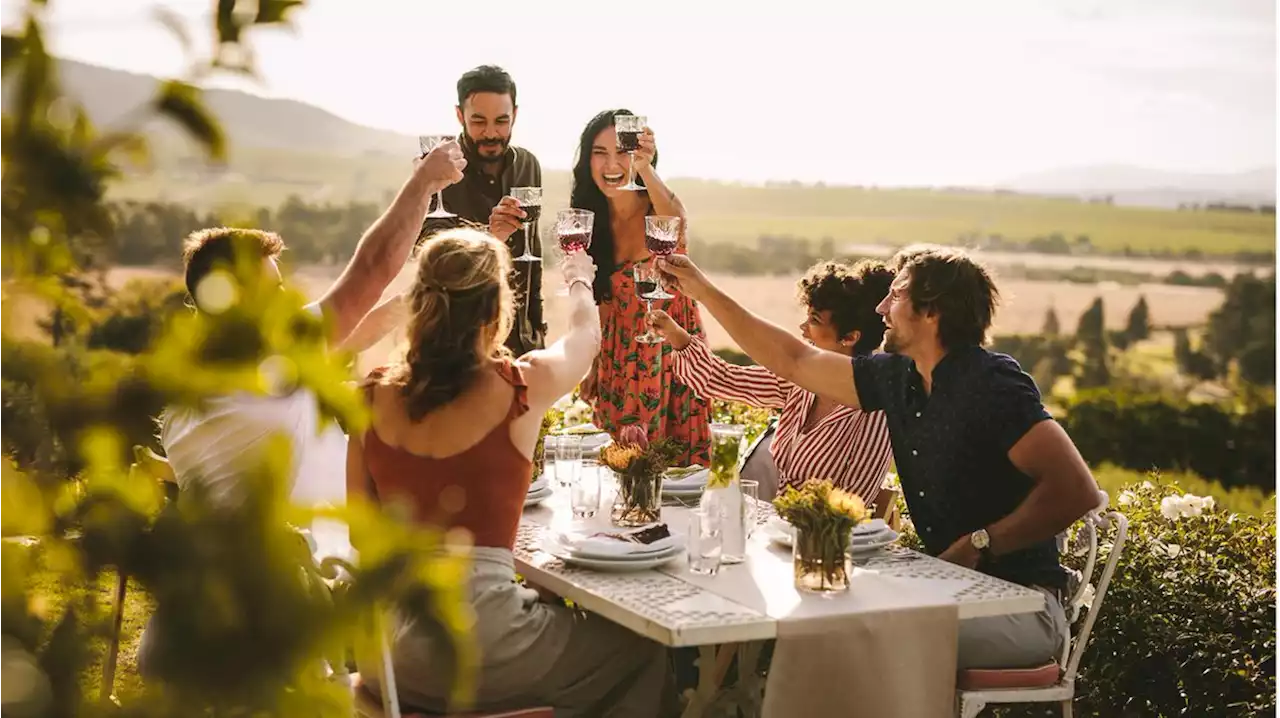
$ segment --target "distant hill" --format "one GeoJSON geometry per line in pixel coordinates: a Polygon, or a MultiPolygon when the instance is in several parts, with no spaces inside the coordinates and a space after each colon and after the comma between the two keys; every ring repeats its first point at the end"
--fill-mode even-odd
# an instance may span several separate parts
{"type": "Polygon", "coordinates": [[[1271,166],[1240,173],[1220,174],[1174,172],[1122,165],[1098,165],[1057,169],[1023,175],[1007,182],[1004,186],[1015,191],[1030,193],[1090,197],[1111,195],[1117,204],[1174,207],[1185,203],[1228,202],[1244,204],[1274,204],[1276,197],[1276,168],[1271,166]]]}
{"type": "MultiPolygon", "coordinates": [[[[372,153],[405,156],[416,148],[415,138],[350,122],[322,109],[297,101],[265,98],[238,91],[212,89],[205,92],[206,103],[220,120],[232,145],[351,156],[372,153]]],[[[65,92],[83,103],[91,119],[100,127],[110,125],[155,95],[158,78],[63,59],[59,63],[60,78],[65,92]]],[[[157,123],[148,129],[162,137],[177,136],[167,123],[157,123]]]]}

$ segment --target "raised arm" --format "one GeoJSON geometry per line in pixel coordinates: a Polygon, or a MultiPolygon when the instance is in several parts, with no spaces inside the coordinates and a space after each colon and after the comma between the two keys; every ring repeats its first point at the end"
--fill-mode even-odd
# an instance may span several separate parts
{"type": "Polygon", "coordinates": [[[688,219],[683,203],[658,175],[651,161],[657,153],[653,130],[646,128],[639,137],[639,146],[635,153],[635,171],[642,178],[650,200],[653,203],[655,214],[663,216],[676,216],[682,219],[677,251],[684,252],[687,248],[687,235],[688,219]]]}
{"type": "Polygon", "coordinates": [[[804,389],[854,408],[862,408],[854,382],[851,362],[848,356],[815,348],[781,327],[754,315],[712,284],[687,256],[676,254],[659,260],[659,267],[679,291],[700,302],[749,356],[778,376],[804,389]]]}
{"type": "Polygon", "coordinates": [[[368,349],[394,330],[404,325],[408,317],[407,297],[402,293],[389,298],[365,315],[347,337],[339,346],[343,349],[358,354],[368,349]]]}
{"type": "Polygon", "coordinates": [[[572,391],[588,372],[601,345],[601,330],[599,313],[594,301],[592,285],[595,269],[589,256],[582,252],[573,252],[566,257],[562,266],[569,283],[569,328],[565,335],[545,349],[533,351],[524,356],[528,363],[528,399],[530,408],[540,414],[562,397],[572,391]]]}
{"type": "Polygon", "coordinates": [[[439,146],[423,159],[418,161],[413,172],[387,209],[361,237],[352,258],[340,276],[317,302],[325,315],[332,323],[331,345],[342,345],[360,321],[371,310],[405,264],[422,227],[432,194],[461,179],[466,162],[456,142],[450,141],[439,146]]]}
{"type": "Polygon", "coordinates": [[[660,310],[654,310],[650,316],[651,325],[668,339],[675,351],[672,355],[672,370],[675,376],[703,399],[719,399],[744,403],[755,407],[781,409],[784,405],[793,385],[762,366],[740,366],[732,364],[715,355],[701,338],[693,338],[667,314],[660,310]]]}

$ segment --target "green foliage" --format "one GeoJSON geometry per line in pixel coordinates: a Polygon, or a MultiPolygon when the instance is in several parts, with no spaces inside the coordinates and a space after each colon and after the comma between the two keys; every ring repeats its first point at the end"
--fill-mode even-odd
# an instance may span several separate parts
{"type": "MultiPolygon", "coordinates": [[[[1276,708],[1275,511],[1259,516],[1236,515],[1219,507],[1195,509],[1196,502],[1185,501],[1181,487],[1152,481],[1111,496],[1111,504],[1129,517],[1129,535],[1081,664],[1077,709],[1086,715],[1243,716],[1272,715],[1276,708]]],[[[1085,558],[1076,553],[1067,557],[1066,565],[1080,571],[1085,558]]],[[[1099,567],[1110,552],[1110,542],[1100,544],[1099,567]]]]}
{"type": "Polygon", "coordinates": [[[1140,296],[1130,312],[1124,332],[1127,339],[1131,342],[1141,341],[1149,337],[1151,331],[1150,312],[1145,296],[1140,296]]]}
{"type": "Polygon", "coordinates": [[[1041,332],[1045,337],[1056,337],[1060,332],[1060,323],[1056,311],[1051,305],[1047,310],[1041,332]]]}
{"type": "MultiPolygon", "coordinates": [[[[97,135],[80,107],[61,98],[52,60],[45,51],[39,22],[46,2],[31,0],[20,28],[5,32],[3,75],[9,88],[3,115],[3,266],[6,302],[3,342],[3,448],[16,462],[3,462],[1,524],[4,541],[0,617],[5,645],[5,715],[94,715],[110,708],[83,692],[81,681],[107,628],[98,592],[84,589],[123,574],[155,608],[157,679],[118,702],[122,715],[351,715],[350,695],[324,675],[325,661],[340,667],[349,645],[364,659],[376,648],[373,629],[385,610],[395,606],[452,641],[456,704],[466,706],[476,657],[471,644],[465,554],[445,549],[445,536],[412,523],[393,506],[382,512],[355,500],[342,510],[304,510],[287,503],[288,443],[277,444],[239,478],[240,500],[217,504],[196,487],[166,503],[155,463],[136,450],[154,441],[154,418],[162,407],[200,407],[208,399],[238,391],[271,396],[307,389],[316,395],[324,421],[337,420],[354,433],[367,425],[366,411],[346,369],[346,356],[325,350],[326,323],[303,309],[303,297],[264,278],[259,257],[245,257],[216,278],[221,292],[206,314],[179,310],[178,289],[134,285],[108,300],[81,271],[99,246],[110,246],[117,217],[101,199],[119,173],[115,160],[144,156],[145,144],[134,131],[158,113],[176,121],[216,159],[226,149],[221,128],[203,106],[193,80],[167,82],[158,96],[127,118],[136,124],[108,135],[97,135]],[[360,542],[360,567],[317,566],[294,528],[319,517],[343,520],[360,542]],[[14,297],[54,309],[47,327],[52,345],[12,336],[14,297]]],[[[297,1],[263,0],[248,17],[232,0],[218,0],[214,58],[190,63],[200,74],[216,67],[252,72],[250,49],[240,45],[249,27],[282,22],[297,1]]]]}
{"type": "Polygon", "coordinates": [[[720,400],[712,400],[712,419],[713,423],[740,424],[745,426],[745,439],[749,445],[767,429],[768,425],[778,414],[775,410],[758,408],[739,403],[720,400]]]}
{"type": "Polygon", "coordinates": [[[1274,490],[1250,486],[1225,487],[1219,482],[1203,478],[1191,472],[1173,471],[1161,471],[1156,474],[1122,468],[1108,462],[1092,467],[1092,473],[1100,489],[1107,492],[1109,496],[1116,497],[1125,489],[1148,480],[1157,484],[1174,486],[1192,494],[1213,497],[1218,507],[1228,512],[1259,516],[1275,509],[1276,497],[1274,490]]]}
{"type": "Polygon", "coordinates": [[[1276,277],[1272,274],[1264,278],[1247,275],[1237,275],[1227,287],[1224,302],[1209,318],[1205,341],[1205,350],[1223,370],[1234,361],[1239,361],[1242,378],[1255,383],[1273,385],[1275,379],[1276,295],[1276,277]]]}
{"type": "Polygon", "coordinates": [[[1080,317],[1076,333],[1076,339],[1082,351],[1082,358],[1076,380],[1077,386],[1082,388],[1103,387],[1110,383],[1111,375],[1109,366],[1107,337],[1102,298],[1098,297],[1080,317]]]}
{"type": "Polygon", "coordinates": [[[1265,490],[1275,490],[1275,406],[1273,400],[1241,409],[1233,405],[1197,404],[1149,395],[1135,395],[1098,390],[1079,393],[1067,403],[1063,424],[1086,460],[1092,465],[1108,462],[1133,470],[1167,469],[1191,471],[1201,476],[1220,481],[1225,487],[1255,486],[1265,490]]]}

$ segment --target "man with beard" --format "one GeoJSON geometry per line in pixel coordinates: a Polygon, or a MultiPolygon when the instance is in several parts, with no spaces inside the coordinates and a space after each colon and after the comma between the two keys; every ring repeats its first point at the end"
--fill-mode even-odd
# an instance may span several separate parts
{"type": "MultiPolygon", "coordinates": [[[[531,250],[534,255],[542,255],[536,224],[531,225],[528,238],[520,225],[526,215],[509,195],[512,187],[542,187],[540,162],[529,150],[511,145],[511,136],[518,112],[516,85],[508,73],[496,66],[484,65],[468,71],[457,82],[457,117],[462,129],[459,139],[468,163],[463,180],[445,189],[443,195],[445,208],[465,221],[487,227],[490,233],[507,244],[514,257],[524,252],[526,242],[532,241],[531,250]]],[[[531,350],[544,348],[545,330],[541,294],[542,262],[514,262],[512,285],[516,298],[516,317],[505,345],[518,357],[531,350]]],[[[428,218],[423,227],[422,238],[451,226],[459,220],[444,218],[428,218]]]]}
{"type": "Polygon", "coordinates": [[[1044,408],[1037,386],[1013,358],[984,348],[1000,295],[987,269],[959,249],[919,245],[902,250],[891,263],[897,275],[876,311],[885,318],[885,353],[852,357],[811,346],[782,328],[752,314],[710,282],[684,254],[659,259],[659,266],[680,292],[699,301],[753,360],[802,388],[856,409],[885,412],[895,461],[914,528],[930,555],[1041,591],[1046,605],[1039,612],[963,620],[959,626],[958,663],[960,668],[1015,668],[1041,665],[1053,660],[1067,627],[1062,605],[1068,577],[1060,562],[1054,538],[1099,504],[1100,493],[1088,468],[1069,436],[1044,408]]]}

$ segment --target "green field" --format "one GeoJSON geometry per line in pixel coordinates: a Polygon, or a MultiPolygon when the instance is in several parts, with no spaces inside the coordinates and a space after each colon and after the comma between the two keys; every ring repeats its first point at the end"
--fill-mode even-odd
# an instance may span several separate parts
{"type": "MultiPolygon", "coordinates": [[[[1274,215],[1226,212],[1191,212],[1115,206],[1021,195],[968,192],[785,185],[763,187],[678,178],[670,181],[689,209],[691,235],[699,241],[753,244],[760,235],[791,236],[819,240],[830,236],[838,245],[855,244],[901,245],[916,242],[953,243],[967,237],[996,235],[1017,243],[1058,233],[1069,242],[1086,235],[1096,250],[1111,253],[1130,248],[1136,252],[1198,250],[1208,255],[1229,255],[1238,252],[1274,252],[1276,225],[1274,215]]],[[[409,160],[379,155],[346,157],[289,151],[241,148],[232,154],[227,179],[199,179],[200,162],[159,157],[151,175],[133,176],[113,190],[117,197],[182,201],[202,208],[276,206],[293,193],[309,201],[381,200],[397,188],[408,170],[409,160]]],[[[543,179],[548,208],[567,206],[571,176],[563,171],[548,171],[543,179]]]]}

